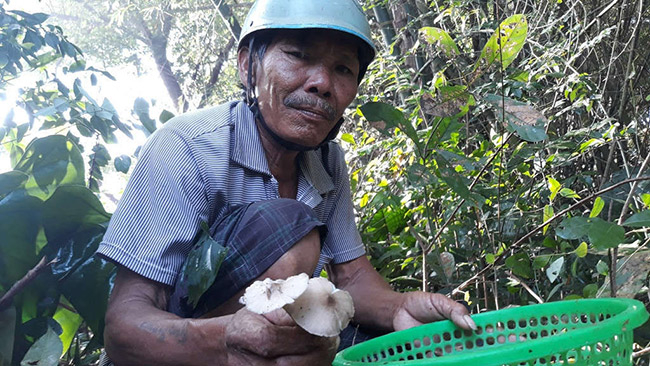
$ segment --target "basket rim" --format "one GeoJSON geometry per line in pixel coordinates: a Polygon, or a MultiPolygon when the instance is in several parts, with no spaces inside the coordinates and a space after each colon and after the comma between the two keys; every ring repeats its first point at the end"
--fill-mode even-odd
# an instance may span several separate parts
{"type": "MultiPolygon", "coordinates": [[[[453,354],[434,358],[437,366],[458,365],[458,361],[481,361],[498,360],[495,364],[503,364],[523,361],[519,351],[526,350],[526,359],[546,357],[572,349],[595,343],[599,341],[604,341],[603,332],[608,334],[608,339],[611,335],[620,334],[629,331],[643,324],[649,317],[648,312],[640,301],[623,298],[600,298],[598,299],[584,299],[566,300],[537,304],[481,313],[471,316],[477,324],[491,324],[495,327],[497,322],[506,322],[510,319],[500,320],[494,318],[497,312],[503,317],[530,317],[531,311],[555,307],[558,315],[565,314],[572,315],[577,312],[581,312],[586,305],[596,313],[599,305],[617,306],[622,307],[622,311],[603,321],[575,329],[571,329],[565,333],[537,339],[526,342],[519,342],[500,345],[496,347],[488,347],[457,354],[453,354]],[[548,349],[556,349],[556,352],[550,353],[548,349]],[[598,326],[598,332],[594,332],[594,326],[598,326]]],[[[342,366],[369,365],[374,363],[346,360],[345,357],[351,353],[360,353],[371,354],[386,349],[389,343],[393,346],[404,343],[390,340],[400,333],[403,337],[412,339],[428,331],[443,332],[453,332],[460,329],[449,320],[443,320],[396,332],[370,340],[351,347],[338,353],[334,361],[334,365],[342,366]]],[[[379,361],[374,364],[406,365],[411,366],[431,364],[432,358],[424,359],[397,361],[379,361]]]]}

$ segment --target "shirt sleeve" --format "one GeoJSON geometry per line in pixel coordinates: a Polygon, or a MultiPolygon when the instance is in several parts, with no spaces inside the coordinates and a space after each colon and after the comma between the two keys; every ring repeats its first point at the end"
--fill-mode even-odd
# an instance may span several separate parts
{"type": "Polygon", "coordinates": [[[335,264],[346,262],[357,258],[365,254],[365,248],[361,239],[356,223],[354,210],[351,198],[349,177],[343,151],[337,144],[330,143],[329,166],[332,167],[332,176],[335,187],[332,198],[334,202],[332,210],[327,222],[328,234],[325,240],[325,254],[331,256],[331,262],[335,264]]]}
{"type": "Polygon", "coordinates": [[[110,221],[109,226],[97,253],[105,258],[115,262],[149,279],[169,285],[173,285],[191,246],[202,221],[208,221],[209,213],[209,206],[206,181],[202,175],[201,162],[197,161],[191,141],[178,131],[171,128],[162,128],[152,135],[141,151],[139,159],[125,190],[110,221]]]}

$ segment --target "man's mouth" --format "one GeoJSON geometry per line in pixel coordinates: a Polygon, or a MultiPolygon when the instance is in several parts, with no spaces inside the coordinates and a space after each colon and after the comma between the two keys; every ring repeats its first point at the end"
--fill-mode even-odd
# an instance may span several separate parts
{"type": "Polygon", "coordinates": [[[308,114],[317,116],[330,121],[336,120],[336,111],[328,102],[317,98],[312,99],[312,98],[301,97],[293,95],[290,95],[285,98],[284,102],[285,106],[289,107],[308,114]]]}

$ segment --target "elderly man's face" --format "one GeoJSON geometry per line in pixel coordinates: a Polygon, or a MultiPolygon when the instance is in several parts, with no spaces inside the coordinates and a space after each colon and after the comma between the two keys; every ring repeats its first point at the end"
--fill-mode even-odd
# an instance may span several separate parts
{"type": "Polygon", "coordinates": [[[359,69],[358,52],[358,44],[355,38],[344,33],[326,30],[286,31],[279,34],[269,46],[261,63],[255,69],[255,79],[260,110],[270,128],[276,133],[287,140],[307,146],[315,146],[322,142],[337,122],[356,95],[359,69]]]}

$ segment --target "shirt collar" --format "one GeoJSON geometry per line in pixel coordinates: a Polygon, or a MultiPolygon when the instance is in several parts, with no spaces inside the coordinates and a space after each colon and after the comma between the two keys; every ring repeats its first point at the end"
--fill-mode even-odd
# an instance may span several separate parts
{"type": "MultiPolygon", "coordinates": [[[[231,112],[231,123],[234,127],[234,141],[231,156],[232,160],[243,167],[272,177],[259,135],[259,132],[255,123],[253,114],[244,102],[239,102],[232,107],[231,112]]],[[[306,180],[322,195],[334,190],[334,184],[331,177],[324,168],[321,156],[322,149],[314,151],[302,152],[299,161],[300,169],[306,180]]]]}

